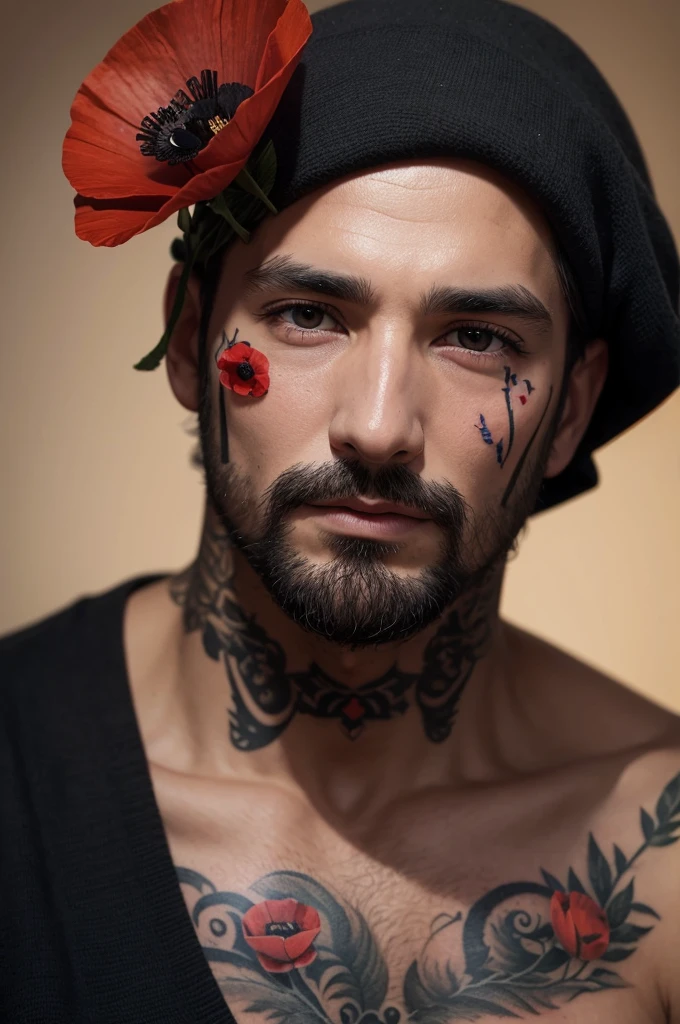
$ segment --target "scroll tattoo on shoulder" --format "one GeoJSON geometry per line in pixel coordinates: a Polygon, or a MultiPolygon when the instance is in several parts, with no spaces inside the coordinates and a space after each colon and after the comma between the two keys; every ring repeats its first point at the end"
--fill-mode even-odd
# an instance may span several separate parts
{"type": "Polygon", "coordinates": [[[234,591],[232,554],[222,532],[206,526],[197,562],[171,582],[171,596],[183,609],[186,632],[201,630],[204,649],[211,658],[223,661],[234,704],[230,716],[230,739],[236,748],[245,752],[263,748],[280,736],[297,714],[338,719],[347,738],[356,739],[370,721],[387,720],[405,713],[410,706],[409,694],[413,691],[427,738],[438,743],[450,736],[462,691],[489,643],[492,589],[488,581],[460,600],[427,647],[421,674],[400,672],[396,666],[380,678],[353,689],[333,679],[313,662],[305,672],[287,672],[285,650],[239,607],[234,591]]]}
{"type": "Polygon", "coordinates": [[[293,1019],[298,1024],[438,1024],[494,1018],[524,1018],[560,1008],[587,994],[631,987],[618,966],[633,955],[660,917],[656,910],[636,898],[633,867],[643,855],[677,842],[680,837],[680,772],[665,787],[652,814],[641,808],[642,843],[629,856],[616,844],[610,859],[591,833],[582,880],[571,867],[562,879],[541,869],[541,880],[511,882],[487,892],[465,913],[441,913],[433,920],[429,935],[397,986],[391,985],[384,955],[361,911],[306,874],[279,870],[257,880],[251,887],[255,901],[235,892],[219,891],[207,878],[187,868],[177,870],[198,936],[226,1000],[277,1024],[293,1019]],[[387,1000],[388,991],[401,993],[387,1000]]]}

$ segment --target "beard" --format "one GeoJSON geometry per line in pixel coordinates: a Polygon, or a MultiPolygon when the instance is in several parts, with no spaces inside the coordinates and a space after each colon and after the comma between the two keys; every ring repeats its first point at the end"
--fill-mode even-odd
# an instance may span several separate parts
{"type": "Polygon", "coordinates": [[[201,450],[208,499],[222,526],[285,614],[299,626],[334,643],[355,648],[404,641],[429,626],[462,596],[474,590],[504,561],[521,528],[536,504],[557,418],[532,461],[528,459],[514,501],[506,508],[489,508],[475,514],[451,482],[426,482],[402,464],[385,465],[372,472],[362,462],[339,459],[323,464],[298,464],[281,473],[260,498],[255,493],[251,478],[232,463],[223,464],[215,437],[207,387],[199,414],[201,450]],[[289,514],[309,503],[347,500],[354,498],[373,499],[402,505],[421,511],[439,527],[442,536],[438,559],[414,575],[403,576],[389,568],[384,561],[399,552],[400,545],[324,532],[323,539],[331,557],[325,564],[315,564],[294,548],[289,514]]]}

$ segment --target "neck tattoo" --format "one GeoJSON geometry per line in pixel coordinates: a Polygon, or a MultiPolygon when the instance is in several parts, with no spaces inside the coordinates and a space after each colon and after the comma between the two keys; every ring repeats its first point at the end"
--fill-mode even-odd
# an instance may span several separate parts
{"type": "Polygon", "coordinates": [[[235,593],[232,550],[223,531],[206,524],[197,561],[184,572],[172,579],[170,591],[174,601],[183,608],[185,632],[201,631],[204,648],[209,657],[223,663],[231,691],[232,709],[229,714],[231,743],[242,752],[258,750],[278,739],[298,714],[337,720],[348,739],[357,739],[371,721],[388,720],[405,714],[414,699],[420,711],[425,736],[434,743],[444,742],[451,732],[461,695],[479,660],[485,655],[490,641],[496,589],[491,573],[481,585],[458,601],[426,648],[421,673],[401,672],[395,665],[379,678],[354,688],[332,678],[314,662],[303,672],[287,672],[285,651],[264,629],[241,609],[235,593]]]}

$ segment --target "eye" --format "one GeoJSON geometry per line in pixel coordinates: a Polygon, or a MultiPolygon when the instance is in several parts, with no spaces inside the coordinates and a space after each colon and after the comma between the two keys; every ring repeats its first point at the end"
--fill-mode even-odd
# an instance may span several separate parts
{"type": "Polygon", "coordinates": [[[300,330],[307,331],[331,331],[338,328],[338,322],[320,306],[296,304],[273,311],[272,315],[278,320],[300,330]]]}
{"type": "Polygon", "coordinates": [[[515,336],[510,334],[501,328],[482,323],[465,323],[458,325],[439,338],[436,344],[445,350],[455,350],[466,354],[464,358],[483,360],[506,358],[508,349],[519,355],[524,354],[526,350],[523,342],[515,336]]]}
{"type": "Polygon", "coordinates": [[[492,353],[500,351],[506,347],[506,339],[491,330],[477,327],[462,327],[450,332],[445,336],[446,340],[451,339],[452,347],[460,347],[470,351],[482,353],[487,352],[492,353]]]}

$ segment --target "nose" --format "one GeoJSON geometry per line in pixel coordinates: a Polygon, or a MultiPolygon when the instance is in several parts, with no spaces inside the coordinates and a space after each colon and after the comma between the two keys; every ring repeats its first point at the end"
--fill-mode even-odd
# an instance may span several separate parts
{"type": "Polygon", "coordinates": [[[335,411],[329,429],[329,440],[333,452],[341,457],[358,460],[375,468],[390,463],[407,464],[422,455],[424,446],[423,411],[421,406],[422,390],[418,382],[419,356],[408,343],[409,339],[397,337],[384,330],[382,336],[358,339],[343,355],[335,367],[334,380],[336,395],[335,411]]]}

